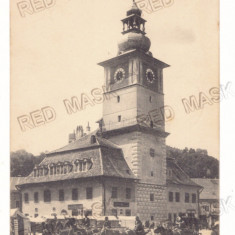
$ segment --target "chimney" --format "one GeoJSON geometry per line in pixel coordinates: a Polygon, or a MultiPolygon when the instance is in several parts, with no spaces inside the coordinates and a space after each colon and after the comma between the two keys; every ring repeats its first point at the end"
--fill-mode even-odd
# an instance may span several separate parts
{"type": "Polygon", "coordinates": [[[70,134],[69,135],[69,143],[71,143],[75,141],[76,139],[75,130],[74,133],[70,134]]]}
{"type": "Polygon", "coordinates": [[[78,139],[84,136],[83,128],[81,125],[77,127],[76,132],[76,139],[78,139]]]}

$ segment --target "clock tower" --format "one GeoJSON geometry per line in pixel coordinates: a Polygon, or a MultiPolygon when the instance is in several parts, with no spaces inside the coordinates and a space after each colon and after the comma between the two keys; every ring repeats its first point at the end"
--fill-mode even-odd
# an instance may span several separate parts
{"type": "Polygon", "coordinates": [[[161,108],[164,107],[163,80],[163,69],[170,66],[165,63],[155,58],[149,50],[151,45],[150,39],[146,36],[145,27],[146,21],[141,17],[142,13],[133,0],[133,7],[127,12],[126,16],[122,21],[123,26],[122,39],[118,44],[118,53],[116,57],[104,61],[98,64],[104,67],[104,74],[106,91],[104,95],[108,95],[109,99],[105,99],[103,106],[103,117],[99,124],[102,126],[102,135],[122,148],[125,159],[135,175],[137,179],[135,194],[136,207],[137,215],[146,220],[159,220],[166,219],[166,151],[165,138],[169,135],[165,131],[165,125],[161,108]]]}

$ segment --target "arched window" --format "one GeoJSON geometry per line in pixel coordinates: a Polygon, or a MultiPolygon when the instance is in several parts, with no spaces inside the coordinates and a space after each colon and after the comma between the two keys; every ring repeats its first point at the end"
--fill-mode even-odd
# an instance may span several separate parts
{"type": "Polygon", "coordinates": [[[40,167],[39,170],[39,176],[43,176],[43,167],[40,167]]]}
{"type": "Polygon", "coordinates": [[[86,160],[84,160],[82,166],[82,171],[86,171],[87,170],[86,167],[87,165],[86,162],[87,164],[86,160]]]}
{"type": "Polygon", "coordinates": [[[44,166],[44,174],[45,176],[48,175],[48,166],[44,166]]]}
{"type": "Polygon", "coordinates": [[[83,168],[83,162],[81,160],[79,163],[79,171],[81,172],[83,168]]]}

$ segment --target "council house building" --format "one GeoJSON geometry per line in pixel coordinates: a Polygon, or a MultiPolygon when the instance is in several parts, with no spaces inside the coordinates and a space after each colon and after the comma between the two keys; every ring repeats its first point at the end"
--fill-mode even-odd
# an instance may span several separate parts
{"type": "MultiPolygon", "coordinates": [[[[123,38],[118,44],[118,53],[115,57],[99,63],[104,69],[106,93],[111,98],[104,100],[102,117],[98,122],[99,128],[91,133],[88,125],[86,135],[83,131],[83,127],[79,126],[74,133],[69,135],[69,145],[48,153],[46,157],[19,185],[22,195],[22,209],[24,214],[34,217],[41,216],[67,214],[71,216],[83,215],[85,210],[91,215],[139,216],[141,220],[148,220],[161,221],[167,219],[169,213],[167,207],[168,199],[167,180],[166,145],[165,141],[168,135],[165,131],[165,123],[161,116],[162,107],[164,107],[163,80],[163,70],[170,66],[155,58],[150,51],[151,43],[145,32],[145,20],[141,17],[142,13],[134,2],[132,8],[127,11],[126,17],[122,20],[123,28],[123,38]]],[[[190,192],[198,190],[197,185],[190,192]]]]}

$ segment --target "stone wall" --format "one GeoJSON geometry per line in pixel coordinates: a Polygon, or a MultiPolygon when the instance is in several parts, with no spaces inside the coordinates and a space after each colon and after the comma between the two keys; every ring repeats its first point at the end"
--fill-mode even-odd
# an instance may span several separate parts
{"type": "Polygon", "coordinates": [[[137,184],[136,194],[137,210],[137,214],[143,222],[148,220],[150,221],[152,220],[156,222],[159,222],[164,220],[167,219],[167,214],[166,193],[166,188],[165,186],[161,186],[149,184],[137,184]],[[154,194],[154,201],[150,201],[150,194],[154,194]]]}
{"type": "Polygon", "coordinates": [[[126,161],[128,165],[137,178],[141,180],[141,183],[149,183],[159,185],[166,185],[166,153],[165,138],[160,137],[149,134],[135,131],[137,132],[132,132],[120,135],[117,135],[109,138],[112,142],[118,145],[122,148],[124,155],[126,161]],[[150,157],[150,149],[154,149],[154,157],[150,157]]]}

